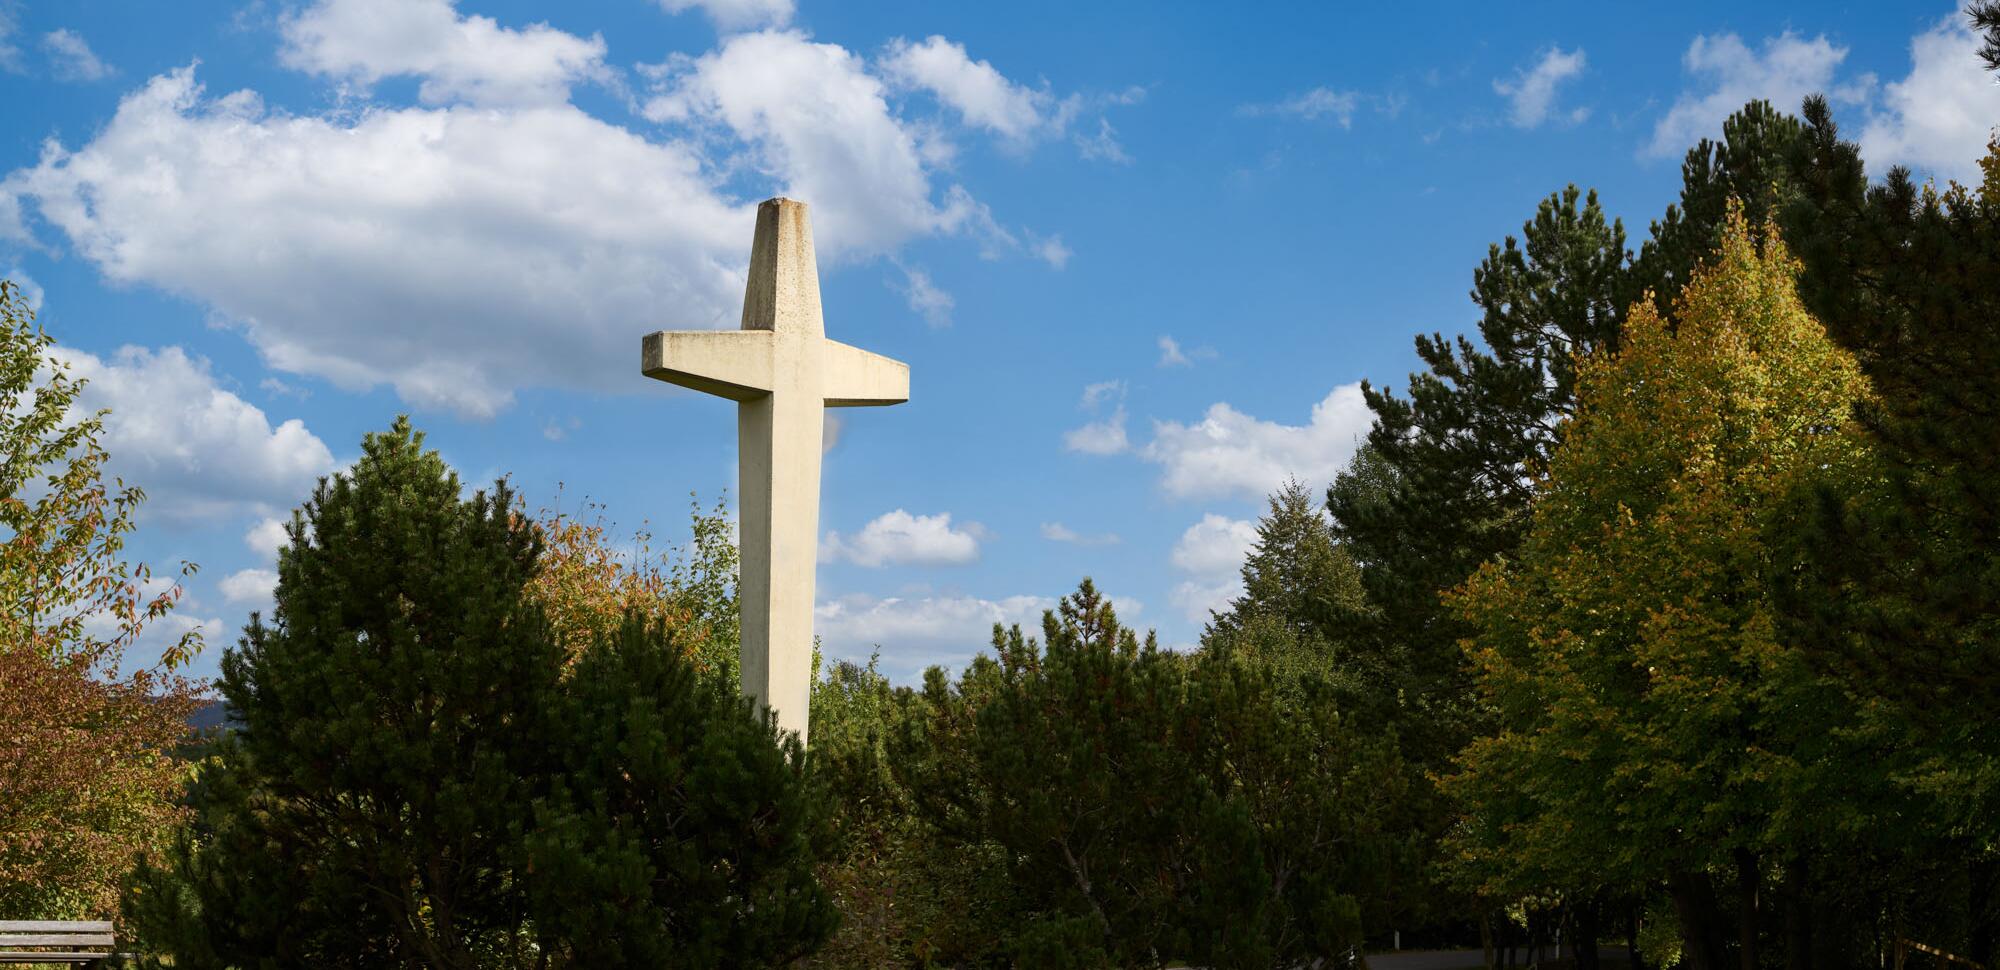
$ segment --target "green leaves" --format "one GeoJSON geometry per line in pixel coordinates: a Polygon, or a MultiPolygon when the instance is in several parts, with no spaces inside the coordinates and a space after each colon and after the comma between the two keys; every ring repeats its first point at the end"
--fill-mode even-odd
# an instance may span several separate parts
{"type": "Polygon", "coordinates": [[[1376,890],[1386,809],[1399,795],[1393,747],[1362,741],[1339,714],[1319,677],[1302,677],[1288,700],[1271,669],[1218,648],[1190,656],[1169,653],[1120,624],[1109,603],[1087,579],[1044,618],[1045,647],[1016,630],[995,630],[994,658],[978,657],[955,684],[934,669],[891,749],[893,767],[925,818],[941,836],[966,844],[993,843],[1007,859],[1007,881],[1022,913],[1009,935],[1017,960],[1063,950],[1116,966],[1157,965],[1174,958],[1214,966],[1274,966],[1337,953],[1360,937],[1358,896],[1376,890]]]}
{"type": "Polygon", "coordinates": [[[253,618],[239,647],[225,655],[223,688],[241,724],[201,773],[194,799],[198,823],[177,850],[140,873],[130,904],[143,932],[183,966],[475,967],[604,965],[705,966],[737,960],[786,960],[826,937],[834,916],[811,871],[824,840],[825,802],[804,772],[803,756],[729,689],[701,676],[663,625],[634,613],[576,660],[528,589],[541,568],[542,532],[518,514],[506,483],[462,499],[459,481],[403,418],[387,432],[368,435],[354,470],[323,482],[294,522],[280,559],[274,618],[253,618]]]}
{"type": "Polygon", "coordinates": [[[1453,599],[1476,633],[1466,642],[1484,691],[1501,718],[1498,732],[1468,746],[1448,787],[1473,817],[1461,846],[1489,892],[1524,892],[1540,886],[1636,883],[1728,862],[1730,850],[1788,853],[1830,844],[1816,809],[1849,793],[1819,766],[1852,763],[1861,753],[1821,742],[1851,721],[1837,690],[1800,662],[1799,646],[1778,637],[1767,538],[1792,492],[1813,482],[1847,482],[1873,459],[1848,413],[1867,391],[1853,358],[1832,343],[1794,294],[1797,267],[1773,233],[1761,247],[1736,209],[1713,260],[1695,273],[1676,304],[1673,326],[1648,303],[1635,306],[1621,350],[1589,356],[1579,370],[1576,412],[1539,488],[1530,530],[1517,556],[1485,566],[1453,599]]]}

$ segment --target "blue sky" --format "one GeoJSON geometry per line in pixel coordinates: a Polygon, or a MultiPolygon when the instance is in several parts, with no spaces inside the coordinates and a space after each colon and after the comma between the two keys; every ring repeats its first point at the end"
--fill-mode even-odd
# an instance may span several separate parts
{"type": "Polygon", "coordinates": [[[510,475],[531,506],[596,500],[621,527],[683,538],[690,494],[709,502],[734,487],[734,407],[640,377],[638,338],[653,329],[735,325],[755,202],[782,193],[813,204],[829,335],[911,364],[910,404],[841,412],[825,462],[818,629],[832,655],[863,658],[878,646],[892,677],[969,658],[995,620],[1028,622],[1087,574],[1168,644],[1192,644],[1208,608],[1226,602],[1263,496],[1289,475],[1323,488],[1368,426],[1356,382],[1404,383],[1413,333],[1471,329],[1470,270],[1565,183],[1597,188],[1636,242],[1678,190],[1680,154],[1746,100],[1826,92],[1872,165],[1968,179],[2000,104],[1951,3],[1395,5],[821,3],[814,0],[609,0],[558,5],[474,0],[335,0],[186,4],[0,2],[0,271],[26,284],[72,367],[93,379],[119,473],[151,494],[132,550],[161,570],[198,561],[175,625],[201,624],[211,645],[195,669],[208,674],[251,610],[268,606],[275,520],[403,410],[470,481],[510,475]]]}

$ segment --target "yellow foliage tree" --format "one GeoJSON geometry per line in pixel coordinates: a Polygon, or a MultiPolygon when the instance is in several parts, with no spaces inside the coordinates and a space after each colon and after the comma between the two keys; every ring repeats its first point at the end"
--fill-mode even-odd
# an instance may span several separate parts
{"type": "Polygon", "coordinates": [[[1687,967],[1715,970],[1725,957],[1710,872],[1733,872],[1752,901],[1761,874],[1870,821],[1852,800],[1828,799],[1846,763],[1848,704],[1775,630],[1772,571],[1786,569],[1771,538],[1787,527],[1803,489],[1868,489],[1873,458],[1849,412],[1869,390],[1855,362],[1802,307],[1794,287],[1799,270],[1772,226],[1753,234],[1738,207],[1730,213],[1719,249],[1692,278],[1667,318],[1646,298],[1633,307],[1621,350],[1581,362],[1577,410],[1537,487],[1530,533],[1516,560],[1491,562],[1449,598],[1477,632],[1465,645],[1502,728],[1468,746],[1446,788],[1468,808],[1457,858],[1488,892],[1512,894],[1553,886],[1632,886],[1667,882],[1681,918],[1687,967]]]}
{"type": "Polygon", "coordinates": [[[651,533],[642,529],[622,544],[616,539],[598,504],[586,502],[576,514],[544,509],[534,517],[545,543],[539,569],[528,586],[529,596],[543,608],[573,663],[597,638],[617,632],[627,612],[635,612],[674,631],[675,640],[706,670],[734,681],[739,645],[736,594],[738,555],[729,519],[721,502],[705,513],[697,504],[691,511],[691,542],[667,557],[654,552],[651,533]]]}

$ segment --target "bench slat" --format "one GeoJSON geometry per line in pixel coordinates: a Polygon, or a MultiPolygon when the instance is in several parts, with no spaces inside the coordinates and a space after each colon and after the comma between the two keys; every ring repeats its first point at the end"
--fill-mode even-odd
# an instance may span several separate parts
{"type": "Polygon", "coordinates": [[[0,950],[28,947],[48,947],[55,946],[75,948],[90,947],[112,947],[115,941],[111,934],[0,934],[0,950]]]}
{"type": "Polygon", "coordinates": [[[76,952],[12,953],[0,952],[0,964],[69,963],[93,963],[106,960],[111,954],[101,952],[92,953],[76,952]]]}
{"type": "Polygon", "coordinates": [[[0,933],[17,932],[83,932],[106,933],[112,932],[113,924],[109,921],[65,920],[22,920],[12,921],[0,920],[0,933]]]}

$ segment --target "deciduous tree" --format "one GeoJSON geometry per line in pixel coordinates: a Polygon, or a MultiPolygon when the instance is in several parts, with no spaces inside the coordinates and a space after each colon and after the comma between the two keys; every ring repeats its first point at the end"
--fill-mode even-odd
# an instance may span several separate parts
{"type": "Polygon", "coordinates": [[[181,593],[178,584],[155,585],[145,566],[129,564],[122,553],[143,494],[137,487],[104,480],[103,413],[78,413],[83,382],[70,374],[15,283],[0,279],[0,607],[0,800],[0,918],[108,917],[135,852],[162,839],[176,819],[184,772],[173,756],[198,697],[195,687],[171,672],[201,645],[192,630],[166,646],[159,669],[120,670],[123,654],[152,622],[167,616],[181,593]]]}

